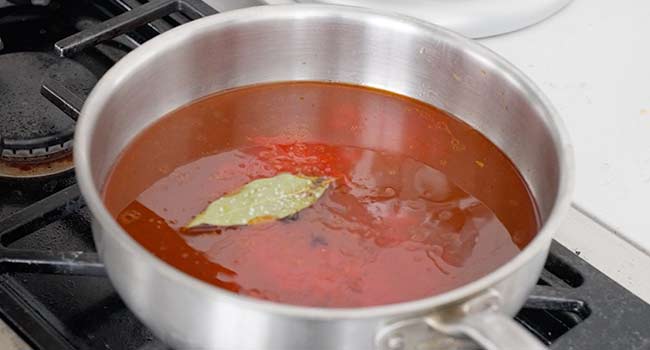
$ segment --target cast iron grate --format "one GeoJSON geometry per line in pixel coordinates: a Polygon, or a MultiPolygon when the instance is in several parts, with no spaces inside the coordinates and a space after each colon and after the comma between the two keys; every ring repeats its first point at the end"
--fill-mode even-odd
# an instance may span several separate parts
{"type": "MultiPolygon", "coordinates": [[[[86,49],[127,34],[132,31],[144,25],[149,25],[157,35],[170,29],[174,26],[162,18],[167,18],[177,25],[205,16],[217,13],[214,9],[199,0],[154,0],[141,5],[135,0],[124,0],[119,2],[126,7],[129,11],[61,40],[55,43],[55,50],[62,57],[71,57],[86,49]]],[[[65,86],[53,80],[49,79],[43,82],[41,93],[49,100],[72,118],[76,120],[80,111],[83,101],[65,86]]],[[[105,54],[115,61],[120,59],[104,49],[105,54]]]]}
{"type": "MultiPolygon", "coordinates": [[[[28,187],[0,184],[0,316],[36,350],[109,349],[157,350],[165,348],[129,311],[112,288],[96,255],[90,232],[89,215],[74,179],[70,178],[44,183],[33,195],[28,187]]],[[[555,350],[620,349],[633,350],[647,348],[650,343],[650,306],[602,274],[571,252],[554,242],[540,281],[516,319],[555,350]]],[[[200,1],[190,0],[157,0],[142,4],[134,0],[118,0],[110,3],[128,11],[104,21],[91,22],[78,33],[57,42],[54,47],[58,55],[80,59],[84,51],[96,50],[111,64],[120,59],[125,52],[154,36],[175,26],[215,11],[200,1]]],[[[59,81],[45,79],[41,93],[72,118],[76,119],[84,100],[59,81]]]]}

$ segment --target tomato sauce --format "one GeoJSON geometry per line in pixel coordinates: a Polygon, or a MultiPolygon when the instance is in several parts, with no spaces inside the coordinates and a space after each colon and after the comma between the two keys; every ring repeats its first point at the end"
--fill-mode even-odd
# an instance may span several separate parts
{"type": "Polygon", "coordinates": [[[485,137],[460,120],[424,103],[383,91],[349,85],[315,82],[270,83],[235,89],[203,98],[170,113],[143,131],[125,148],[108,177],[104,190],[105,204],[122,227],[141,245],[172,266],[203,281],[239,294],[289,304],[326,307],[357,307],[388,304],[424,298],[459,287],[489,273],[516,255],[534,236],[539,226],[535,206],[526,184],[509,159],[485,137]],[[244,226],[185,229],[185,225],[211,202],[257,179],[271,177],[283,173],[331,177],[335,180],[315,204],[286,219],[244,226]]]}

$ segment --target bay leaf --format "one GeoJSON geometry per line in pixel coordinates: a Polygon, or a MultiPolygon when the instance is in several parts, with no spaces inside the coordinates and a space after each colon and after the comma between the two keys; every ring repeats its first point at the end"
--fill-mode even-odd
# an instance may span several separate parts
{"type": "Polygon", "coordinates": [[[293,215],[315,203],[325,192],[334,179],[326,177],[310,177],[283,173],[273,177],[255,180],[245,185],[237,191],[221,197],[209,204],[207,208],[187,224],[185,228],[191,228],[202,225],[224,226],[250,225],[262,222],[281,219],[293,215]]]}

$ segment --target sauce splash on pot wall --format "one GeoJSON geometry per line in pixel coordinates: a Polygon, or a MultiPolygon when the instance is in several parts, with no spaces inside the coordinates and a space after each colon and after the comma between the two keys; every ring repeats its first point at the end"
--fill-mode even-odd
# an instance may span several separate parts
{"type": "Polygon", "coordinates": [[[159,258],[192,276],[235,293],[290,304],[329,307],[355,307],[387,304],[429,297],[461,286],[489,273],[516,255],[533,237],[538,228],[536,210],[525,183],[509,159],[482,135],[457,119],[421,102],[379,90],[340,84],[313,82],[290,82],[245,87],[209,96],[172,112],[142,132],[121,154],[105,184],[104,195],[106,206],[130,235],[159,258]],[[314,204],[287,218],[245,226],[183,228],[211,202],[257,179],[270,178],[284,173],[333,178],[334,182],[314,204]]]}

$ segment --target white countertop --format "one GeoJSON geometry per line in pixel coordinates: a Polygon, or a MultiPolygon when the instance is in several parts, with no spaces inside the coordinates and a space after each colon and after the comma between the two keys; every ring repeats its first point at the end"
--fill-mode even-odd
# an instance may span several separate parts
{"type": "Polygon", "coordinates": [[[531,77],[549,97],[564,118],[574,145],[577,171],[575,201],[576,205],[641,247],[647,252],[650,248],[650,214],[650,100],[650,0],[576,0],[565,9],[543,22],[516,32],[479,41],[505,57],[531,77]]]}

